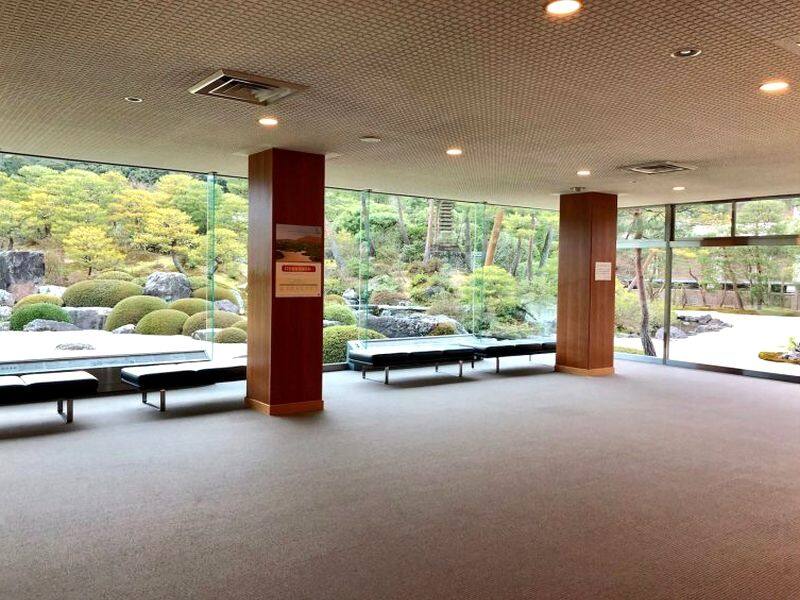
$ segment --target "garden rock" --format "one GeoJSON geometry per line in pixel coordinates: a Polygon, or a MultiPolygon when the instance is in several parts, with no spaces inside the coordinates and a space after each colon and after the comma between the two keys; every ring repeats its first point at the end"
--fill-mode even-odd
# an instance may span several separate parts
{"type": "MultiPolygon", "coordinates": [[[[688,334],[681,329],[675,326],[670,326],[670,339],[683,339],[688,337],[688,334]]],[[[664,327],[658,329],[654,335],[655,339],[662,340],[664,339],[664,327]]]]}
{"type": "Polygon", "coordinates": [[[52,285],[42,285],[37,288],[37,293],[43,294],[47,294],[62,298],[67,287],[52,285]]]}
{"type": "Polygon", "coordinates": [[[44,279],[45,271],[44,253],[39,251],[1,251],[0,256],[0,288],[11,293],[18,299],[35,292],[44,279]]]}
{"type": "Polygon", "coordinates": [[[164,272],[157,271],[149,275],[145,283],[143,293],[147,295],[159,297],[168,302],[179,299],[190,297],[192,292],[188,277],[180,273],[164,272]]]}
{"type": "Polygon", "coordinates": [[[323,319],[322,324],[323,328],[341,325],[338,321],[328,320],[323,319]]]}
{"type": "Polygon", "coordinates": [[[0,306],[7,307],[13,307],[15,300],[14,296],[9,292],[5,290],[0,289],[0,306]]]}
{"type": "Polygon", "coordinates": [[[222,300],[218,300],[214,302],[214,308],[218,310],[238,314],[240,313],[240,308],[234,303],[229,300],[226,299],[222,300]]]}
{"type": "Polygon", "coordinates": [[[10,322],[6,321],[2,321],[4,322],[0,322],[0,332],[5,332],[10,330],[10,322]]]}
{"type": "Polygon", "coordinates": [[[66,343],[60,344],[55,347],[56,350],[68,351],[91,350],[95,350],[95,348],[92,344],[75,342],[73,343],[66,343]]]}
{"type": "Polygon", "coordinates": [[[31,332],[39,332],[68,331],[77,331],[80,329],[74,325],[75,324],[58,321],[43,319],[35,319],[24,326],[22,331],[31,332]]]}
{"type": "Polygon", "coordinates": [[[4,321],[9,319],[11,315],[12,311],[12,308],[8,306],[0,306],[0,321],[4,321]]]}
{"type": "Polygon", "coordinates": [[[201,329],[196,331],[192,334],[192,338],[201,341],[212,341],[216,330],[213,328],[208,328],[206,329],[201,329]]]}
{"type": "Polygon", "coordinates": [[[452,325],[457,334],[467,334],[463,325],[451,318],[444,315],[419,315],[397,316],[381,316],[367,315],[366,327],[382,334],[389,338],[414,337],[425,337],[439,324],[447,324],[452,325]]]}
{"type": "Polygon", "coordinates": [[[131,324],[127,324],[112,330],[112,334],[131,334],[135,333],[135,325],[131,324]]]}
{"type": "Polygon", "coordinates": [[[104,328],[106,320],[113,309],[105,307],[64,307],[72,322],[78,329],[85,330],[100,330],[104,328]]]}
{"type": "Polygon", "coordinates": [[[351,288],[344,292],[342,296],[347,303],[352,306],[358,306],[358,295],[356,291],[351,288]]]}

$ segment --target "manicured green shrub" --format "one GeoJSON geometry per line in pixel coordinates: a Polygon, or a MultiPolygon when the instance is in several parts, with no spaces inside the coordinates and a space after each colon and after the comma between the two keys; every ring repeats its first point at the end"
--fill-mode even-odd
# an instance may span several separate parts
{"type": "Polygon", "coordinates": [[[335,304],[325,304],[323,310],[323,319],[337,322],[343,325],[356,325],[356,319],[352,310],[346,306],[335,304]]]}
{"type": "Polygon", "coordinates": [[[207,311],[211,309],[211,303],[207,300],[200,298],[184,298],[173,301],[169,304],[169,308],[182,311],[188,315],[191,316],[197,313],[207,311]]]}
{"type": "Polygon", "coordinates": [[[409,300],[409,297],[405,294],[401,292],[391,291],[374,291],[370,297],[370,304],[381,305],[398,305],[400,302],[409,300]]]}
{"type": "Polygon", "coordinates": [[[208,278],[204,276],[189,276],[188,278],[190,286],[193,291],[202,288],[207,287],[208,283],[208,278]]]}
{"type": "Polygon", "coordinates": [[[209,311],[197,313],[189,317],[185,322],[182,329],[182,335],[191,336],[198,330],[211,328],[220,329],[232,327],[238,322],[242,320],[241,316],[233,313],[216,310],[213,313],[209,311]]]}
{"type": "Polygon", "coordinates": [[[63,301],[66,306],[77,307],[105,307],[112,308],[126,298],[142,294],[143,288],[130,282],[114,280],[88,280],[76,283],[68,287],[63,296],[63,301]]]}
{"type": "Polygon", "coordinates": [[[109,271],[104,271],[97,274],[93,279],[100,280],[113,280],[126,281],[130,282],[133,281],[134,277],[128,273],[121,271],[107,270],[109,271]]]}
{"type": "Polygon", "coordinates": [[[347,303],[341,295],[331,294],[327,294],[324,298],[324,302],[327,304],[333,304],[346,305],[347,303]]]}
{"type": "MultiPolygon", "coordinates": [[[[236,295],[231,289],[223,286],[217,285],[214,289],[214,301],[223,300],[228,300],[239,306],[239,303],[236,295]]],[[[209,287],[204,287],[196,290],[191,294],[193,298],[211,299],[210,296],[211,293],[209,287]]]]}
{"type": "Polygon", "coordinates": [[[454,324],[447,322],[442,322],[436,324],[427,335],[430,336],[439,336],[454,335],[458,333],[454,324]]]}
{"type": "Polygon", "coordinates": [[[233,327],[238,328],[246,332],[247,332],[247,319],[241,319],[241,320],[234,324],[233,327]]]}
{"type": "Polygon", "coordinates": [[[183,312],[171,309],[161,309],[149,313],[142,318],[138,323],[136,327],[136,333],[146,335],[180,335],[185,322],[189,317],[183,312]]]}
{"type": "Polygon", "coordinates": [[[22,298],[15,304],[14,309],[15,310],[27,305],[44,303],[47,304],[51,304],[57,306],[63,306],[63,301],[60,297],[50,294],[32,294],[22,298]]]}
{"type": "Polygon", "coordinates": [[[113,309],[106,320],[105,329],[111,331],[119,327],[130,324],[136,325],[146,315],[157,310],[161,310],[167,308],[167,303],[162,299],[154,296],[139,295],[129,297],[119,302],[113,309]]]}
{"type": "Polygon", "coordinates": [[[346,359],[346,345],[349,340],[369,339],[380,339],[385,338],[385,336],[373,330],[351,326],[331,326],[323,329],[323,363],[333,363],[344,362],[346,359]]]}
{"type": "Polygon", "coordinates": [[[228,327],[215,332],[213,339],[214,342],[221,343],[245,343],[247,340],[247,332],[236,327],[228,327]]]}
{"type": "Polygon", "coordinates": [[[72,320],[63,308],[48,303],[37,303],[23,306],[18,309],[13,311],[10,320],[10,329],[14,331],[22,331],[25,325],[36,319],[43,319],[68,323],[72,320]]]}

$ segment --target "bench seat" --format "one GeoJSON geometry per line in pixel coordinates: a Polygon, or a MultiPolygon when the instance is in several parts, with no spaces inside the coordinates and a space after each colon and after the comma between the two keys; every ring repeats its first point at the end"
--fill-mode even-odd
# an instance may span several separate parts
{"type": "Polygon", "coordinates": [[[42,373],[18,376],[0,376],[0,405],[28,404],[52,401],[57,401],[58,411],[64,418],[67,423],[71,423],[73,419],[73,398],[95,395],[98,387],[98,379],[86,371],[69,371],[65,372],[42,373]],[[66,414],[63,408],[64,400],[67,404],[66,414]]]}

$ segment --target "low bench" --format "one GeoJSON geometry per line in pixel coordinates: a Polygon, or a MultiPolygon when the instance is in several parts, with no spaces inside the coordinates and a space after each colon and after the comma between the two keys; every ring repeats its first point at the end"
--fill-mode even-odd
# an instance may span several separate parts
{"type": "Polygon", "coordinates": [[[98,386],[98,379],[85,371],[68,371],[64,372],[43,373],[17,376],[0,376],[0,405],[14,405],[56,401],[57,405],[57,410],[66,423],[71,423],[73,419],[73,399],[96,394],[98,386]],[[66,402],[66,411],[63,409],[66,402]]]}
{"type": "Polygon", "coordinates": [[[495,372],[500,373],[500,358],[515,356],[528,356],[530,361],[532,355],[554,353],[556,349],[556,344],[554,340],[533,338],[521,339],[498,340],[494,338],[475,337],[473,341],[464,342],[470,347],[482,358],[495,358],[496,363],[495,372]]]}
{"type": "Polygon", "coordinates": [[[166,409],[166,390],[204,386],[219,383],[246,380],[246,358],[227,361],[207,361],[125,368],[121,370],[121,381],[141,391],[142,397],[142,403],[158,409],[163,413],[166,409]],[[160,400],[158,405],[152,404],[147,400],[149,392],[159,392],[160,400]]]}

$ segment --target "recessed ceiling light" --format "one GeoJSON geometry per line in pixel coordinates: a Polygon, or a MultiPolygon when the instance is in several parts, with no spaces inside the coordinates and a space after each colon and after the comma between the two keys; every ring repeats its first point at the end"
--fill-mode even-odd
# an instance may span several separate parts
{"type": "Polygon", "coordinates": [[[382,138],[381,138],[377,136],[363,136],[358,139],[362,142],[369,143],[378,143],[382,141],[382,138]]]}
{"type": "Polygon", "coordinates": [[[579,0],[553,0],[546,5],[546,11],[549,15],[558,17],[571,15],[577,12],[581,8],[582,4],[579,0]]]}
{"type": "Polygon", "coordinates": [[[673,189],[673,191],[683,191],[686,189],[685,186],[675,186],[671,189],[673,189]]]}
{"type": "Polygon", "coordinates": [[[781,80],[771,80],[769,81],[763,82],[759,88],[762,92],[770,94],[777,94],[782,93],[788,91],[789,87],[790,87],[788,82],[781,80]]]}
{"type": "Polygon", "coordinates": [[[143,99],[139,97],[129,96],[124,98],[125,101],[132,103],[142,103],[143,99]]]}
{"type": "Polygon", "coordinates": [[[589,170],[579,170],[578,172],[577,170],[577,175],[583,177],[589,176],[591,175],[591,171],[589,170]]]}
{"type": "Polygon", "coordinates": [[[263,126],[276,126],[278,123],[278,119],[275,117],[269,116],[271,117],[263,117],[258,120],[258,123],[263,126]]]}
{"type": "Polygon", "coordinates": [[[446,154],[450,156],[459,156],[463,154],[463,150],[460,148],[454,147],[446,149],[446,154]]]}
{"type": "Polygon", "coordinates": [[[671,56],[677,58],[688,58],[695,57],[701,54],[702,50],[695,48],[680,48],[671,53],[671,56]]]}

